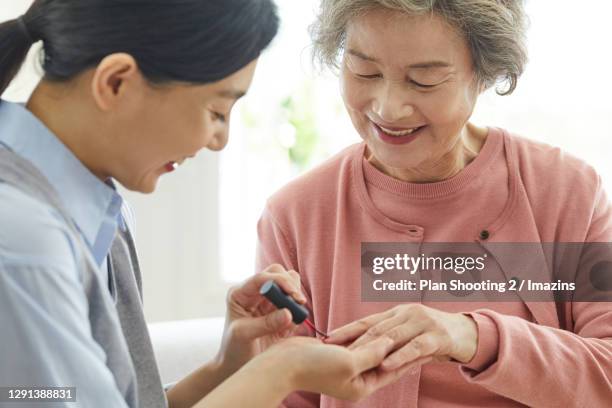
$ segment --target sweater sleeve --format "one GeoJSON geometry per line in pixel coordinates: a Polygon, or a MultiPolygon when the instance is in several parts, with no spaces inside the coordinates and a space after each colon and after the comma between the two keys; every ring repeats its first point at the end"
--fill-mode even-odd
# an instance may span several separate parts
{"type": "MultiPolygon", "coordinates": [[[[258,240],[256,262],[256,272],[261,271],[271,264],[276,263],[283,265],[287,269],[291,269],[299,271],[296,252],[288,237],[288,233],[282,229],[274,217],[269,207],[266,207],[258,223],[258,240]]],[[[311,408],[319,406],[320,399],[320,395],[306,392],[297,392],[288,396],[280,407],[287,408],[311,408]]],[[[311,294],[302,281],[302,290],[308,300],[307,307],[312,315],[311,300],[311,294]]],[[[300,335],[312,335],[306,330],[297,332],[300,335]]]]}
{"type": "Polygon", "coordinates": [[[577,333],[539,325],[514,316],[503,315],[489,310],[479,310],[472,313],[482,319],[490,319],[498,331],[481,331],[479,324],[479,347],[490,353],[497,351],[497,355],[479,355],[479,350],[471,363],[460,368],[468,381],[482,386],[496,393],[529,406],[567,406],[569,400],[573,402],[572,406],[607,407],[612,401],[612,311],[607,303],[592,303],[581,308],[579,313],[591,315],[591,321],[577,333]],[[476,361],[491,361],[490,366],[474,367],[476,361]],[[497,347],[490,347],[490,342],[498,341],[497,347]],[[480,372],[470,367],[481,368],[480,372]]]}
{"type": "MultiPolygon", "coordinates": [[[[496,393],[530,406],[562,406],[607,407],[612,405],[612,302],[572,302],[571,307],[572,331],[539,325],[514,316],[503,315],[489,310],[478,310],[470,314],[477,323],[479,335],[477,352],[471,362],[459,367],[468,381],[482,386],[496,393]]],[[[612,242],[612,210],[604,192],[599,185],[586,242],[612,242]]]]}

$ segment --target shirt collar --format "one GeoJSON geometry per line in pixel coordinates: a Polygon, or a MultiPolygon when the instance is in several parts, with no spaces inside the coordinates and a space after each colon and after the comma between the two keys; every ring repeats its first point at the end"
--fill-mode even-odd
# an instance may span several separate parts
{"type": "Polygon", "coordinates": [[[109,227],[116,229],[123,201],[120,195],[111,187],[92,174],[64,144],[37,118],[22,105],[0,100],[0,142],[15,153],[28,160],[41,171],[58,193],[64,206],[86,240],[99,264],[103,261],[110,249],[114,234],[108,231],[109,227]]]}

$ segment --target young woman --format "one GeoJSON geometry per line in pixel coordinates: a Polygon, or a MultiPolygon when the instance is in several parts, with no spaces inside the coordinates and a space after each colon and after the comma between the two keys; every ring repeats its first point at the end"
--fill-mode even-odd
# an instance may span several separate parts
{"type": "Polygon", "coordinates": [[[132,190],[147,193],[154,191],[158,179],[204,148],[220,151],[227,142],[229,116],[234,102],[248,91],[259,55],[277,33],[278,21],[275,8],[271,0],[150,0],[145,3],[134,0],[36,0],[24,16],[0,25],[0,93],[9,85],[33,43],[42,40],[44,76],[25,105],[0,102],[0,278],[0,386],[74,387],[76,402],[66,402],[66,406],[143,407],[245,407],[276,406],[290,391],[299,390],[327,393],[336,397],[355,399],[366,395],[404,373],[400,370],[382,375],[374,369],[389,351],[390,341],[382,340],[352,351],[305,337],[279,341],[292,326],[288,311],[277,311],[257,294],[262,283],[271,278],[298,301],[305,302],[296,273],[274,264],[230,293],[223,346],[215,359],[166,391],[162,388],[140,302],[141,280],[130,231],[122,214],[122,199],[112,186],[115,181],[132,190]],[[275,345],[258,356],[264,343],[275,345]]]}

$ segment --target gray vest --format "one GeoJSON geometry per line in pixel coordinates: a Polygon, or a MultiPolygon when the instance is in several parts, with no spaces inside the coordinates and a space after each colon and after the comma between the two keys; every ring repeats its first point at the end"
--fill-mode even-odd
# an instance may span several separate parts
{"type": "Polygon", "coordinates": [[[7,183],[38,200],[46,203],[59,213],[64,219],[79,245],[81,264],[81,275],[89,306],[89,320],[93,337],[106,353],[107,358],[106,365],[113,374],[118,388],[130,407],[154,408],[167,406],[167,400],[162,386],[142,308],[142,294],[141,277],[133,241],[128,230],[124,231],[119,230],[113,242],[109,259],[109,282],[104,282],[99,273],[90,251],[54,189],[36,167],[29,162],[9,150],[0,147],[0,182],[7,183]]]}

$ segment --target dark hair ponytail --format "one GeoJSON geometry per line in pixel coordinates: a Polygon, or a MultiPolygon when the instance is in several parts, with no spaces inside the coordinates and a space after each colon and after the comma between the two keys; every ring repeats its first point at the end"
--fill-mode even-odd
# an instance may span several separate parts
{"type": "Polygon", "coordinates": [[[4,92],[12,80],[18,73],[27,55],[29,50],[36,39],[28,28],[28,18],[36,9],[40,1],[36,1],[24,16],[16,19],[7,21],[0,24],[0,95],[4,92]]]}
{"type": "Polygon", "coordinates": [[[0,24],[0,92],[4,90],[20,68],[32,43],[40,38],[43,42],[42,66],[47,80],[65,81],[96,65],[107,55],[118,52],[127,52],[135,58],[143,75],[152,83],[181,82],[201,84],[217,81],[237,71],[259,56],[277,34],[279,22],[276,7],[272,0],[37,0],[22,18],[23,25],[17,19],[0,24]]]}

